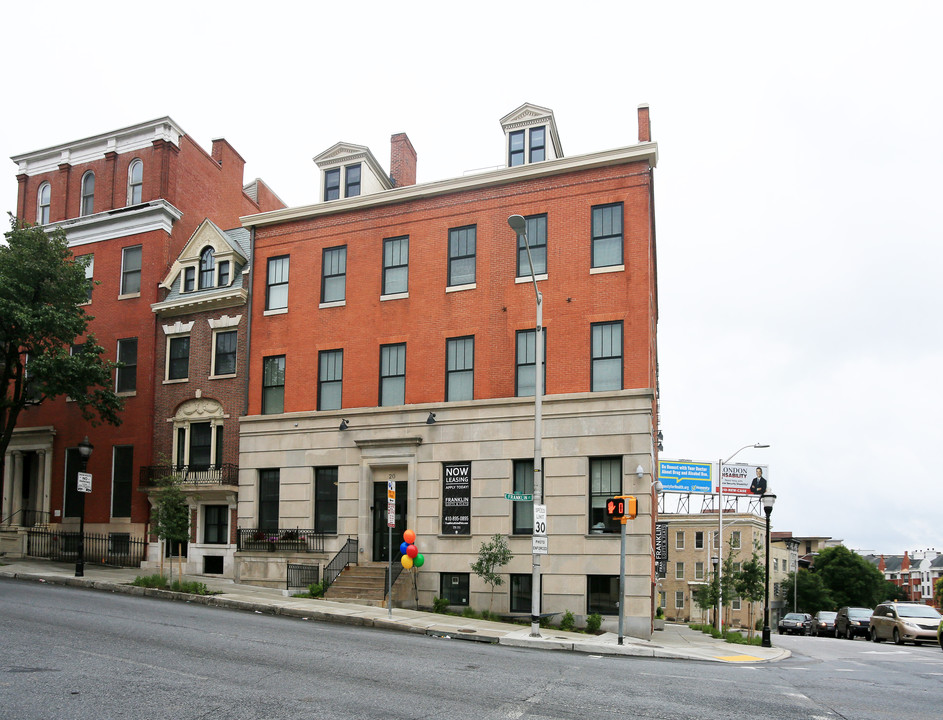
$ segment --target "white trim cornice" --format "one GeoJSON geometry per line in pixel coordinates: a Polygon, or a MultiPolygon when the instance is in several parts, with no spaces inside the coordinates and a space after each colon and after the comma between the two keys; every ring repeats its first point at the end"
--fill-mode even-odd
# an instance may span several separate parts
{"type": "Polygon", "coordinates": [[[144,204],[111,210],[86,216],[49,224],[43,227],[51,229],[58,227],[65,231],[70,247],[119,238],[156,230],[162,230],[168,234],[172,232],[173,224],[182,217],[182,212],[165,200],[157,200],[144,204]]]}
{"type": "Polygon", "coordinates": [[[387,191],[360,196],[246,216],[239,218],[244,227],[250,228],[312,218],[357,209],[369,208],[491,186],[500,186],[527,180],[572,172],[635,162],[648,162],[651,168],[657,166],[657,143],[650,142],[618,149],[571,157],[567,157],[519,166],[488,171],[480,174],[393,189],[387,191]]]}
{"type": "Polygon", "coordinates": [[[244,288],[234,288],[230,287],[213,293],[188,294],[183,296],[179,296],[172,300],[155,303],[151,305],[152,312],[159,317],[170,317],[192,313],[245,306],[248,300],[248,290],[244,288]]]}

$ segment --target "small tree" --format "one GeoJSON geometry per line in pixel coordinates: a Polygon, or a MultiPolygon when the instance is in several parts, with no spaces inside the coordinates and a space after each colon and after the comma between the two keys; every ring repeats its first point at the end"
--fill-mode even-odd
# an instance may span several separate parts
{"type": "Polygon", "coordinates": [[[497,570],[509,564],[512,555],[505,536],[500,534],[495,534],[490,541],[481,543],[477,561],[471,564],[471,569],[491,587],[491,599],[489,605],[489,613],[492,609],[494,588],[503,584],[503,579],[497,570]]]}
{"type": "MultiPolygon", "coordinates": [[[[180,544],[188,540],[189,536],[189,508],[187,504],[186,497],[180,488],[180,482],[178,476],[170,475],[157,480],[158,489],[154,494],[154,508],[152,514],[154,532],[161,539],[172,544],[176,541],[179,553],[180,544]]],[[[173,579],[173,567],[171,562],[171,582],[173,579]]]]}
{"type": "Polygon", "coordinates": [[[943,604],[943,576],[936,581],[934,588],[935,588],[934,596],[938,606],[943,604]]]}
{"type": "Polygon", "coordinates": [[[765,564],[761,562],[755,548],[753,554],[749,561],[743,563],[739,572],[735,573],[733,580],[735,590],[740,597],[748,602],[749,638],[753,637],[755,625],[754,618],[754,611],[755,603],[765,600],[765,564]]]}

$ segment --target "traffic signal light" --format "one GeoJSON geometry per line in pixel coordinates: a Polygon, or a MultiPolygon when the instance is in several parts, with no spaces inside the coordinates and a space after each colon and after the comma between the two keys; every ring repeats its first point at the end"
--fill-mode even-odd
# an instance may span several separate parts
{"type": "Polygon", "coordinates": [[[620,520],[623,518],[634,519],[637,515],[637,499],[633,496],[617,496],[606,500],[606,512],[608,517],[613,520],[620,520]]]}

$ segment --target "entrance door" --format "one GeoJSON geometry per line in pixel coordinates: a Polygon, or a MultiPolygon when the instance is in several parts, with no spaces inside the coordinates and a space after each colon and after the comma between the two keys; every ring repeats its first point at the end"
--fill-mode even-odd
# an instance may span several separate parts
{"type": "MultiPolygon", "coordinates": [[[[373,548],[372,557],[374,561],[389,561],[389,539],[390,535],[387,519],[387,482],[374,482],[373,495],[373,548]]],[[[407,493],[408,483],[404,481],[395,481],[396,496],[395,505],[395,526],[392,533],[393,545],[393,559],[397,560],[399,556],[399,546],[402,540],[402,536],[406,529],[407,505],[407,493]]],[[[404,470],[397,473],[392,471],[387,474],[394,476],[405,474],[404,470]]]]}

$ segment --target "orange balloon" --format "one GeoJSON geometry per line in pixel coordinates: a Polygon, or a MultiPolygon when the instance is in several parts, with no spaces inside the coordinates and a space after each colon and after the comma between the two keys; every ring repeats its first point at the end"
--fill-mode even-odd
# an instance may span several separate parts
{"type": "Polygon", "coordinates": [[[413,544],[416,538],[415,534],[411,529],[407,529],[404,533],[403,538],[408,544],[413,544]]]}

